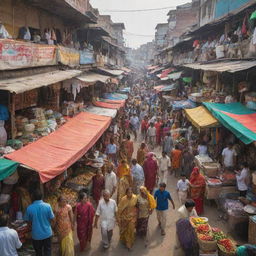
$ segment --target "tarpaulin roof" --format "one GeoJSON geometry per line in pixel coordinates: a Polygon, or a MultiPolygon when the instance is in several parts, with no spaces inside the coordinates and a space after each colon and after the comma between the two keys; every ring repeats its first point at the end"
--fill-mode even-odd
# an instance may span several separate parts
{"type": "Polygon", "coordinates": [[[163,88],[160,89],[161,92],[166,92],[171,91],[177,88],[177,85],[175,84],[171,84],[173,85],[168,85],[163,87],[163,88]]]}
{"type": "Polygon", "coordinates": [[[38,140],[12,153],[5,156],[7,158],[20,163],[33,169],[38,171],[41,181],[45,183],[59,175],[78,160],[94,145],[111,123],[111,118],[86,112],[82,112],[70,120],[57,130],[49,135],[38,140]]]}
{"type": "Polygon", "coordinates": [[[168,76],[169,79],[176,80],[180,78],[182,74],[182,72],[176,72],[174,73],[173,73],[169,75],[168,76]]]}
{"type": "Polygon", "coordinates": [[[205,107],[201,106],[199,106],[199,107],[191,109],[186,109],[185,112],[187,117],[190,121],[196,128],[201,129],[213,127],[218,127],[219,125],[219,124],[218,120],[214,117],[212,115],[205,107]]]}
{"type": "Polygon", "coordinates": [[[158,73],[162,71],[165,67],[157,67],[157,68],[151,71],[150,74],[158,73]]]}
{"type": "Polygon", "coordinates": [[[231,103],[227,104],[215,103],[203,103],[214,116],[228,129],[237,137],[246,144],[249,144],[256,141],[256,112],[247,108],[240,103],[231,103]]]}
{"type": "Polygon", "coordinates": [[[123,74],[125,72],[122,70],[117,70],[119,69],[114,70],[105,68],[98,67],[99,70],[114,76],[119,76],[123,74]]]}
{"type": "Polygon", "coordinates": [[[106,116],[113,118],[115,118],[117,114],[117,110],[115,109],[104,108],[92,106],[90,106],[85,109],[85,112],[88,112],[99,115],[106,116]]]}
{"type": "Polygon", "coordinates": [[[110,77],[111,76],[106,76],[92,72],[88,72],[84,74],[83,74],[80,76],[79,76],[75,78],[83,82],[88,83],[94,83],[99,82],[106,83],[110,77]]]}
{"type": "Polygon", "coordinates": [[[160,92],[162,88],[166,87],[163,85],[157,85],[159,86],[155,86],[154,89],[155,90],[158,92],[160,92]]]}
{"type": "Polygon", "coordinates": [[[185,67],[193,69],[209,71],[224,72],[228,72],[233,73],[241,71],[250,69],[251,68],[256,67],[256,62],[255,60],[251,61],[247,60],[241,60],[237,61],[221,61],[205,64],[201,63],[203,64],[198,63],[188,64],[182,65],[185,67]]]}
{"type": "Polygon", "coordinates": [[[31,90],[45,86],[76,77],[82,73],[82,71],[76,70],[68,70],[64,71],[58,70],[56,71],[48,72],[35,75],[11,79],[0,80],[0,90],[5,90],[16,93],[16,94],[31,90]]]}
{"type": "Polygon", "coordinates": [[[128,99],[128,96],[124,94],[118,93],[106,93],[102,96],[106,99],[115,100],[124,100],[128,99]]]}
{"type": "Polygon", "coordinates": [[[167,76],[172,72],[176,70],[173,68],[167,68],[169,69],[164,69],[161,74],[157,75],[158,77],[162,79],[163,78],[169,77],[167,76]]]}
{"type": "Polygon", "coordinates": [[[126,100],[118,100],[104,99],[100,98],[99,101],[108,103],[113,104],[120,104],[121,107],[124,107],[125,105],[126,100]]]}
{"type": "Polygon", "coordinates": [[[13,174],[16,170],[19,165],[19,163],[6,159],[0,159],[0,181],[3,180],[13,174]]]}
{"type": "Polygon", "coordinates": [[[149,66],[148,65],[147,70],[152,70],[158,68],[158,66],[149,66]]]}
{"type": "Polygon", "coordinates": [[[130,93],[131,89],[130,87],[127,87],[122,89],[118,92],[125,93],[130,93]]]}
{"type": "Polygon", "coordinates": [[[119,103],[113,103],[101,101],[93,101],[93,104],[97,107],[105,108],[116,109],[121,109],[119,108],[123,107],[123,105],[119,103]]]}
{"type": "Polygon", "coordinates": [[[188,99],[189,100],[174,101],[172,105],[172,106],[174,110],[187,109],[195,108],[196,107],[196,103],[195,103],[192,101],[188,99]]]}
{"type": "Polygon", "coordinates": [[[125,71],[126,73],[130,73],[132,70],[126,67],[122,67],[121,70],[125,71]]]}

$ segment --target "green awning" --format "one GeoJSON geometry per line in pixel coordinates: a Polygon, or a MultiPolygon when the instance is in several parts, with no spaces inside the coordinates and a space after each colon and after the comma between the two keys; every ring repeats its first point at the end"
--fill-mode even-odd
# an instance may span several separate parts
{"type": "Polygon", "coordinates": [[[9,160],[2,158],[4,159],[0,159],[0,181],[3,180],[13,174],[16,170],[19,165],[19,163],[9,160]]]}
{"type": "Polygon", "coordinates": [[[256,141],[256,112],[247,108],[240,103],[230,103],[226,104],[216,103],[203,103],[212,114],[217,119],[239,139],[246,144],[249,144],[256,141]]]}

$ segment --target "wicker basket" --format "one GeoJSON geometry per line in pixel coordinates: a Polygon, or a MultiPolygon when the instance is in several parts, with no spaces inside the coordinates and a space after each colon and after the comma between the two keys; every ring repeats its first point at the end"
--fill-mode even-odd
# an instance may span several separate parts
{"type": "Polygon", "coordinates": [[[224,247],[218,244],[217,243],[218,248],[218,252],[219,256],[234,256],[237,254],[235,253],[229,253],[225,252],[225,251],[224,247]]]}
{"type": "Polygon", "coordinates": [[[198,236],[198,240],[199,248],[203,251],[207,252],[211,251],[215,251],[217,248],[217,241],[207,241],[201,240],[198,236]]]}

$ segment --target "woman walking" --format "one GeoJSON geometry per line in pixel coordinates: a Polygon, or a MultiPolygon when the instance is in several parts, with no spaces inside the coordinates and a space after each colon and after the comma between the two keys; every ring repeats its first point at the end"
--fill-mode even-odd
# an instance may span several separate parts
{"type": "Polygon", "coordinates": [[[94,200],[96,204],[97,207],[99,202],[99,201],[102,195],[102,191],[104,190],[105,186],[105,180],[100,169],[98,169],[96,170],[96,174],[92,179],[92,195],[94,200]]]}
{"type": "Polygon", "coordinates": [[[194,201],[196,205],[195,207],[198,214],[199,215],[203,213],[203,202],[206,184],[205,178],[204,176],[200,174],[199,169],[198,167],[195,167],[192,172],[190,178],[191,193],[191,197],[194,201]]]}
{"type": "Polygon", "coordinates": [[[75,219],[77,222],[77,234],[80,244],[80,250],[81,252],[85,250],[88,244],[90,244],[92,236],[93,228],[93,221],[95,213],[95,211],[92,205],[88,200],[88,197],[86,193],[83,192],[79,194],[79,203],[77,203],[75,211],[75,219]]]}
{"type": "Polygon", "coordinates": [[[147,246],[148,240],[148,236],[147,238],[148,232],[148,223],[149,217],[152,213],[153,211],[156,207],[156,202],[154,198],[148,191],[146,187],[142,186],[140,188],[140,193],[138,196],[137,206],[138,210],[138,218],[136,230],[138,235],[145,238],[145,246],[147,246]]]}
{"type": "Polygon", "coordinates": [[[126,192],[126,194],[121,200],[118,206],[118,216],[120,232],[120,240],[125,244],[129,251],[130,250],[131,250],[135,240],[135,233],[137,218],[137,207],[136,209],[137,201],[137,196],[133,194],[132,189],[133,188],[128,188],[126,192]]]}
{"type": "Polygon", "coordinates": [[[61,195],[58,199],[58,203],[56,209],[54,210],[56,219],[55,218],[55,223],[54,228],[59,240],[60,246],[60,255],[63,256],[73,256],[75,255],[74,250],[73,231],[73,215],[72,208],[68,203],[67,205],[66,199],[62,196],[61,195]]]}
{"type": "Polygon", "coordinates": [[[147,154],[147,158],[145,161],[143,166],[145,179],[145,186],[150,193],[152,193],[154,188],[155,188],[157,181],[157,176],[158,166],[157,161],[158,160],[154,159],[154,153],[151,152],[147,154]]]}
{"type": "Polygon", "coordinates": [[[146,152],[146,145],[145,143],[141,143],[141,145],[137,152],[137,161],[139,165],[143,166],[145,160],[146,152]]]}

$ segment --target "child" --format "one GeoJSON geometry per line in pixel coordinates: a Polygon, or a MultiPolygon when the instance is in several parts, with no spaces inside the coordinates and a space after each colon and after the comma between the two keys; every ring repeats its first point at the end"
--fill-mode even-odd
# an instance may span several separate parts
{"type": "Polygon", "coordinates": [[[182,205],[186,202],[188,195],[188,194],[190,183],[188,179],[186,179],[186,175],[185,174],[181,174],[181,178],[177,183],[177,190],[179,199],[182,205]]]}
{"type": "Polygon", "coordinates": [[[175,205],[173,201],[169,192],[165,190],[166,188],[166,184],[164,183],[162,183],[159,185],[159,189],[155,191],[154,197],[157,202],[156,213],[157,211],[157,217],[161,231],[161,235],[165,235],[166,220],[167,216],[167,212],[169,207],[168,203],[168,199],[170,201],[173,207],[173,209],[175,209],[175,205]]]}

